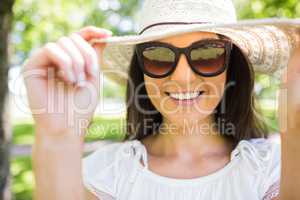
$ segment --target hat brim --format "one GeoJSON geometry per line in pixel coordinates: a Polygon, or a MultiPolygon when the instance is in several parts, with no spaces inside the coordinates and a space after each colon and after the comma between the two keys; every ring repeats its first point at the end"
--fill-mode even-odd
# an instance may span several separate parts
{"type": "Polygon", "coordinates": [[[230,38],[248,57],[253,67],[255,72],[269,74],[279,79],[283,71],[286,68],[291,51],[299,44],[300,38],[299,32],[300,28],[300,19],[262,19],[258,20],[243,20],[233,24],[203,24],[181,25],[174,25],[157,27],[151,28],[151,32],[146,32],[140,35],[113,36],[101,39],[95,39],[89,42],[92,44],[99,43],[106,43],[106,46],[103,52],[103,59],[101,63],[101,69],[105,76],[114,81],[120,84],[125,84],[128,78],[128,70],[134,51],[134,46],[137,44],[149,41],[158,40],[163,38],[181,34],[200,31],[203,32],[211,32],[221,34],[230,38]]]}

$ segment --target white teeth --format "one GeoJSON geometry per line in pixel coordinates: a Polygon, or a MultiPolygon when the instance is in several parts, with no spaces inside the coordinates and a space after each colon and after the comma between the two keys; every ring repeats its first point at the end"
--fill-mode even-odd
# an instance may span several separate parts
{"type": "Polygon", "coordinates": [[[199,96],[200,92],[193,92],[191,93],[169,93],[169,96],[176,99],[181,100],[191,99],[195,98],[199,96]]]}

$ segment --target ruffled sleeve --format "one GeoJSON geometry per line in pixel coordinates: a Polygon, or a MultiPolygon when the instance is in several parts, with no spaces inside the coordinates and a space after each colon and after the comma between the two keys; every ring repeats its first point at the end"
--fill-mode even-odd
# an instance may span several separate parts
{"type": "Polygon", "coordinates": [[[118,158],[119,158],[118,153],[120,148],[122,144],[121,142],[115,142],[107,144],[100,147],[95,151],[82,159],[82,172],[83,182],[85,186],[89,191],[102,200],[105,199],[112,199],[116,198],[117,190],[117,182],[119,177],[118,158]]]}
{"type": "Polygon", "coordinates": [[[279,194],[280,183],[281,163],[281,144],[273,142],[267,139],[261,138],[254,139],[245,142],[249,144],[244,146],[249,146],[247,154],[251,154],[250,159],[252,160],[252,164],[255,170],[259,174],[258,179],[258,189],[259,199],[266,200],[270,200],[275,197],[279,194]]]}
{"type": "Polygon", "coordinates": [[[268,141],[270,144],[269,143],[270,149],[269,147],[270,154],[270,158],[265,169],[263,173],[263,179],[261,183],[261,194],[263,198],[261,199],[266,200],[270,200],[279,195],[280,187],[281,164],[281,145],[277,143],[273,143],[268,141]]]}

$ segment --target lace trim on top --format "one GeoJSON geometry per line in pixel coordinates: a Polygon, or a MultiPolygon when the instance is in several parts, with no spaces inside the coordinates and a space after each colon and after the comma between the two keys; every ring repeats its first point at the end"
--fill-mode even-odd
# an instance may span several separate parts
{"type": "MultiPolygon", "coordinates": [[[[265,166],[263,163],[267,162],[271,159],[271,155],[268,150],[268,145],[263,146],[260,152],[255,146],[247,141],[242,140],[239,143],[236,147],[231,153],[230,159],[231,161],[236,157],[241,154],[244,157],[250,158],[245,160],[250,161],[255,164],[257,170],[261,170],[265,168],[266,164],[265,166]],[[256,159],[252,159],[253,157],[258,158],[256,159]]],[[[128,149],[128,145],[124,145],[122,151],[128,154],[134,155],[134,158],[138,160],[142,159],[145,168],[148,169],[148,162],[147,151],[144,145],[138,140],[131,140],[133,141],[128,141],[129,147],[133,147],[128,149]]],[[[255,143],[259,143],[259,142],[264,140],[263,138],[257,142],[255,143]]]]}
{"type": "Polygon", "coordinates": [[[265,195],[263,199],[264,200],[272,200],[274,198],[279,196],[280,188],[280,182],[279,180],[276,182],[272,185],[271,185],[269,189],[265,195]]]}
{"type": "MultiPolygon", "coordinates": [[[[201,182],[223,174],[231,168],[237,159],[243,157],[246,162],[249,162],[249,166],[253,166],[253,171],[256,173],[260,172],[265,169],[266,165],[264,163],[269,161],[271,155],[269,154],[267,149],[268,145],[264,145],[260,151],[252,144],[247,141],[240,141],[231,153],[230,162],[222,168],[213,173],[208,175],[190,179],[180,179],[163,176],[149,170],[148,163],[147,151],[144,145],[138,140],[132,140],[127,142],[120,150],[128,156],[132,156],[136,160],[138,164],[134,165],[135,168],[133,173],[129,180],[130,183],[134,183],[135,179],[140,171],[143,171],[151,177],[159,179],[163,181],[167,181],[167,182],[176,184],[177,183],[185,183],[185,184],[189,182],[193,183],[197,182],[201,182]],[[140,163],[141,158],[144,165],[140,163]],[[253,157],[258,158],[253,160],[253,157]]],[[[264,140],[258,140],[258,142],[264,140]]]]}

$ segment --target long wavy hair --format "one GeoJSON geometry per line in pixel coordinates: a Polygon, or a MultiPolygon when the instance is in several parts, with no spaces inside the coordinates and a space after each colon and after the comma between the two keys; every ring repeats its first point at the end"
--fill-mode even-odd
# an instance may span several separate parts
{"type": "MultiPolygon", "coordinates": [[[[240,140],[263,137],[268,138],[268,129],[257,108],[255,92],[254,91],[254,70],[248,59],[236,45],[233,45],[229,65],[227,71],[227,75],[226,84],[233,84],[226,89],[221,100],[213,113],[214,115],[214,122],[216,123],[219,133],[231,139],[236,146],[240,140]],[[234,126],[233,132],[229,133],[223,128],[230,124],[234,126]],[[226,112],[222,112],[221,107],[226,106],[226,112]]],[[[126,123],[126,135],[125,140],[137,139],[140,140],[156,132],[162,122],[162,115],[153,105],[147,95],[145,86],[143,73],[139,66],[136,53],[132,58],[128,74],[131,81],[131,83],[127,82],[126,101],[127,106],[126,123]],[[151,111],[151,113],[140,112],[141,108],[145,111],[151,111]],[[137,96],[142,96],[147,98],[137,98],[137,96]],[[132,103],[132,99],[134,99],[135,103],[132,103]],[[129,83],[131,88],[129,90],[129,83]]]]}

